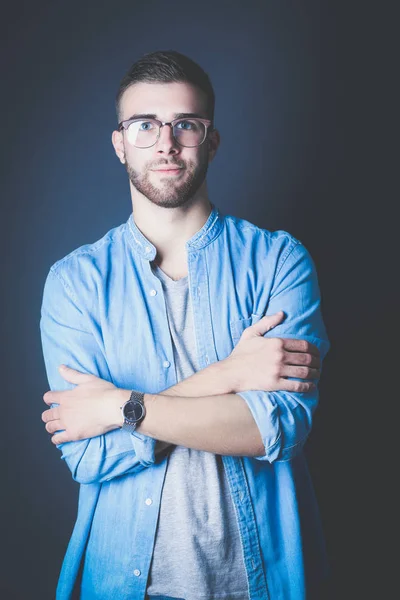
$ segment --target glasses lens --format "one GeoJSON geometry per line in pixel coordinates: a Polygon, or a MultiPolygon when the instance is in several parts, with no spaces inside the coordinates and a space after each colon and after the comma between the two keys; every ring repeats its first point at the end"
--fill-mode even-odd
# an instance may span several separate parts
{"type": "Polygon", "coordinates": [[[135,146],[141,148],[145,148],[151,146],[156,142],[159,128],[158,123],[152,120],[139,120],[131,122],[127,130],[127,137],[129,142],[135,146]]]}
{"type": "Polygon", "coordinates": [[[174,123],[173,132],[175,138],[180,145],[187,147],[194,147],[200,145],[204,140],[206,128],[203,123],[194,119],[183,119],[174,123]]]}
{"type": "MultiPolygon", "coordinates": [[[[138,120],[132,121],[127,129],[127,137],[129,142],[133,145],[139,148],[146,148],[155,144],[157,140],[159,131],[159,124],[155,121],[150,119],[148,120],[138,120]]],[[[194,119],[182,119],[174,123],[173,130],[173,134],[177,142],[181,145],[187,147],[195,147],[199,145],[204,141],[206,129],[203,123],[194,119]]]]}

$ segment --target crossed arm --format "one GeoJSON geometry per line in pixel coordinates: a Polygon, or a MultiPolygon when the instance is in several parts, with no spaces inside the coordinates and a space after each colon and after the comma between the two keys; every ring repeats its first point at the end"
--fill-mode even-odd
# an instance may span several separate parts
{"type": "MultiPolygon", "coordinates": [[[[239,343],[228,358],[212,365],[159,394],[144,394],[146,416],[137,429],[140,433],[165,443],[156,445],[156,451],[162,451],[169,443],[220,454],[250,456],[258,456],[264,454],[264,445],[257,425],[247,404],[238,392],[258,388],[271,391],[283,389],[306,392],[314,390],[315,386],[312,382],[287,380],[288,376],[312,379],[318,379],[320,362],[318,349],[312,344],[301,340],[287,339],[264,339],[263,334],[282,321],[283,315],[278,313],[263,319],[245,330],[239,343]]],[[[58,407],[51,408],[42,414],[48,433],[64,430],[53,436],[53,443],[69,442],[97,436],[122,426],[121,406],[130,397],[130,390],[119,389],[112,384],[95,376],[69,369],[60,371],[70,383],[77,384],[74,389],[61,392],[47,392],[43,397],[47,404],[57,403],[58,407]]]]}
{"type": "Polygon", "coordinates": [[[292,378],[319,379],[320,363],[330,347],[320,313],[320,295],[313,262],[304,248],[299,246],[287,258],[276,279],[268,305],[268,315],[244,331],[240,340],[229,357],[201,371],[170,389],[155,395],[145,395],[147,414],[134,436],[121,431],[121,406],[129,392],[115,387],[105,359],[79,307],[79,300],[65,284],[61,273],[51,270],[46,281],[41,320],[42,341],[50,391],[43,398],[52,408],[42,414],[48,432],[54,434],[51,441],[59,447],[75,479],[83,483],[101,482],[123,474],[134,473],[154,463],[156,450],[165,448],[167,444],[179,444],[216,453],[248,455],[264,461],[286,460],[295,455],[305,442],[311,428],[313,412],[318,402],[318,386],[292,378]],[[62,362],[73,368],[63,373],[58,367],[62,362]],[[286,315],[276,316],[282,308],[286,315]],[[275,325],[267,321],[277,317],[275,325]]]}

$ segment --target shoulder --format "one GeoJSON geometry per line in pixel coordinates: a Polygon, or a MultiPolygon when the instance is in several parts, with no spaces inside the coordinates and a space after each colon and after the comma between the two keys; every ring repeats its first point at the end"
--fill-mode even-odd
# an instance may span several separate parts
{"type": "Polygon", "coordinates": [[[127,224],[124,223],[109,230],[100,238],[94,242],[82,245],[78,247],[51,265],[48,276],[48,278],[58,279],[63,283],[66,288],[72,291],[76,282],[82,287],[96,280],[97,277],[102,278],[109,270],[114,258],[121,254],[125,243],[124,238],[124,234],[127,224]]]}
{"type": "Polygon", "coordinates": [[[235,240],[238,245],[245,247],[247,251],[251,251],[255,259],[263,260],[276,261],[278,270],[290,258],[309,254],[303,243],[290,232],[283,230],[270,230],[262,228],[247,220],[230,215],[226,215],[225,222],[227,235],[235,240]]]}

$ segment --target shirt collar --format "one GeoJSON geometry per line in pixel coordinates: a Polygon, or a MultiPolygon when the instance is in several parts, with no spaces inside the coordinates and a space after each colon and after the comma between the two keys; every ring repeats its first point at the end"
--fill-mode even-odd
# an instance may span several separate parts
{"type": "MultiPolygon", "coordinates": [[[[219,234],[223,226],[223,217],[215,205],[211,204],[212,209],[208,218],[203,227],[192,236],[186,243],[187,250],[190,252],[203,248],[215,239],[219,234]]],[[[156,247],[147,239],[137,226],[134,220],[132,211],[127,221],[126,232],[131,245],[140,256],[150,261],[153,261],[157,253],[156,247]]]]}

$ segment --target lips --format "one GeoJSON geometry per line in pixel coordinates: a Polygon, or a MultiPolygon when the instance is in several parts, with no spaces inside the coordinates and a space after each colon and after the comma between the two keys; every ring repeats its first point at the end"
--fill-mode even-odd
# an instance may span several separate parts
{"type": "Polygon", "coordinates": [[[177,171],[181,170],[181,168],[173,167],[172,168],[168,168],[156,169],[152,170],[155,171],[160,172],[167,171],[177,171]]]}

